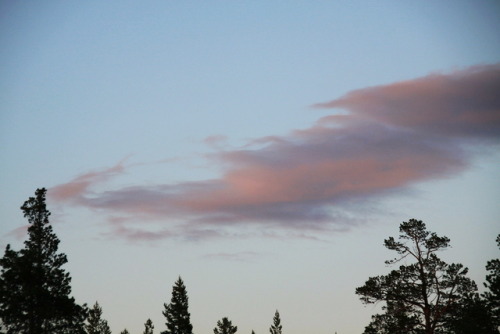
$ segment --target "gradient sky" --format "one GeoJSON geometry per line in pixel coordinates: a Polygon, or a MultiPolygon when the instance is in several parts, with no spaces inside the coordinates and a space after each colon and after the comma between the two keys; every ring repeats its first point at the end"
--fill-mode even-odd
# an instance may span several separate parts
{"type": "Polygon", "coordinates": [[[276,309],[280,311],[285,333],[360,334],[378,308],[362,305],[353,291],[370,277],[388,272],[383,261],[394,256],[382,247],[383,238],[398,235],[398,224],[411,218],[423,219],[430,230],[451,238],[452,248],[441,254],[445,260],[460,262],[470,268],[470,276],[482,286],[486,261],[499,255],[494,240],[500,229],[500,3],[496,1],[413,1],[238,1],[107,1],[0,2],[0,246],[20,247],[24,239],[26,223],[18,207],[39,187],[47,187],[53,226],[70,261],[65,267],[72,275],[73,294],[79,303],[99,302],[115,334],[126,328],[132,333],[141,333],[147,317],[153,319],[156,334],[165,329],[162,303],[169,302],[174,281],[181,275],[188,289],[194,333],[210,333],[220,318],[227,316],[239,328],[238,333],[267,333],[276,309]]]}

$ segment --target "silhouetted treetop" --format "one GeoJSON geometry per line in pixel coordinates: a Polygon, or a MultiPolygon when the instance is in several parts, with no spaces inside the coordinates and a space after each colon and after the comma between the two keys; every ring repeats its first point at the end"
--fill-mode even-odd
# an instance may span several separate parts
{"type": "Polygon", "coordinates": [[[24,248],[19,251],[14,251],[7,245],[4,256],[0,261],[1,270],[0,279],[0,317],[8,334],[49,334],[84,333],[83,325],[86,317],[86,307],[75,304],[74,298],[70,297],[71,289],[70,283],[71,279],[69,274],[61,267],[68,262],[65,253],[58,253],[59,240],[49,223],[50,214],[46,206],[46,189],[36,189],[35,197],[31,197],[22,205],[21,209],[29,224],[28,231],[28,238],[24,243],[24,248]]]}
{"type": "Polygon", "coordinates": [[[477,288],[474,282],[466,276],[468,270],[461,264],[447,264],[437,256],[436,252],[448,248],[450,240],[446,237],[441,237],[432,232],[427,231],[425,224],[419,220],[412,219],[400,225],[400,234],[398,240],[391,237],[384,241],[385,248],[396,251],[399,255],[385,264],[394,264],[404,260],[404,264],[386,275],[370,277],[363,286],[357,288],[356,293],[364,303],[386,302],[383,308],[384,313],[372,317],[372,322],[365,328],[365,333],[379,333],[435,334],[445,332],[449,329],[447,320],[459,306],[476,293],[477,288]]]}
{"type": "Polygon", "coordinates": [[[233,326],[231,321],[226,317],[223,318],[217,322],[217,327],[213,328],[215,329],[213,330],[214,334],[233,334],[237,332],[237,326],[233,326]]]}
{"type": "Polygon", "coordinates": [[[143,334],[153,334],[154,327],[152,322],[151,319],[148,319],[144,325],[145,327],[143,334]]]}
{"type": "Polygon", "coordinates": [[[280,316],[280,315],[277,309],[273,318],[273,323],[270,328],[270,333],[273,334],[282,334],[282,328],[280,316]]]}
{"type": "Polygon", "coordinates": [[[192,326],[190,320],[190,314],[188,311],[188,298],[186,288],[181,277],[180,276],[175,283],[172,290],[172,296],[171,301],[168,305],[164,304],[165,309],[163,313],[167,321],[166,324],[167,330],[162,332],[162,334],[192,334],[192,326]]]}
{"type": "Polygon", "coordinates": [[[111,331],[107,321],[102,318],[102,309],[96,300],[96,302],[93,307],[89,310],[89,314],[87,320],[87,324],[85,325],[85,329],[87,334],[111,334],[111,331]]]}

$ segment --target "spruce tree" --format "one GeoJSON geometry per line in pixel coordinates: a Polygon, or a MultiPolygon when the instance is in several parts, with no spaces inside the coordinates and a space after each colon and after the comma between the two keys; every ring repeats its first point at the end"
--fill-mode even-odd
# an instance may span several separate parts
{"type": "Polygon", "coordinates": [[[167,330],[162,332],[162,334],[192,334],[192,325],[190,322],[190,314],[188,311],[188,298],[186,288],[180,276],[175,283],[172,290],[172,296],[171,301],[168,305],[164,304],[165,309],[163,313],[167,321],[166,324],[167,330]]]}
{"type": "Polygon", "coordinates": [[[68,262],[65,253],[58,253],[59,240],[49,223],[50,212],[46,209],[46,189],[36,189],[35,197],[31,197],[20,207],[29,223],[28,232],[28,238],[24,243],[24,248],[19,251],[14,251],[7,245],[4,256],[0,260],[1,271],[0,276],[0,318],[7,334],[51,334],[84,333],[83,325],[86,317],[86,306],[77,305],[71,296],[70,275],[61,267],[68,262]]]}
{"type": "Polygon", "coordinates": [[[273,320],[273,324],[270,328],[270,333],[273,334],[281,334],[282,332],[282,328],[280,316],[280,315],[277,309],[276,311],[273,320]]]}
{"type": "Polygon", "coordinates": [[[217,322],[217,327],[214,328],[214,334],[233,334],[237,332],[237,326],[233,326],[231,321],[226,317],[225,317],[221,319],[223,320],[217,322]]]}
{"type": "Polygon", "coordinates": [[[87,334],[111,334],[111,331],[106,320],[102,318],[102,309],[97,301],[91,310],[90,309],[85,328],[87,334]]]}
{"type": "Polygon", "coordinates": [[[143,334],[153,334],[154,327],[152,322],[151,319],[148,319],[144,325],[145,327],[143,334]]]}

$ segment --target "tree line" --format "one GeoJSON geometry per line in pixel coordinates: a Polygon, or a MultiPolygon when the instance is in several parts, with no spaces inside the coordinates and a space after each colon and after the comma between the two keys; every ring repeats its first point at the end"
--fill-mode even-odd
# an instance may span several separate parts
{"type": "MultiPolygon", "coordinates": [[[[386,275],[370,277],[363,286],[356,288],[355,292],[364,304],[382,303],[382,312],[372,316],[371,322],[365,327],[364,334],[500,334],[500,259],[492,259],[485,264],[488,272],[484,285],[487,290],[480,295],[475,282],[467,276],[468,269],[458,262],[449,264],[440,259],[437,253],[448,248],[450,243],[448,238],[429,231],[422,221],[411,219],[400,225],[398,238],[390,237],[384,241],[384,246],[397,254],[394,258],[384,263],[397,267],[386,275]]],[[[111,334],[110,328],[102,313],[102,308],[97,302],[90,308],[85,304],[79,306],[71,295],[71,276],[61,267],[68,262],[66,255],[58,252],[59,240],[49,222],[50,211],[46,207],[46,189],[36,189],[35,197],[31,197],[20,207],[29,223],[28,237],[20,251],[14,251],[8,244],[0,261],[0,334],[111,334]]],[[[160,334],[194,334],[190,318],[187,289],[181,277],[173,284],[171,302],[164,304],[165,330],[160,334]]],[[[214,334],[235,334],[238,328],[227,317],[223,317],[213,330],[214,334]]],[[[269,330],[271,334],[283,334],[280,315],[277,309],[269,330]]],[[[143,334],[154,334],[154,327],[152,321],[147,318],[143,334]]],[[[500,234],[496,240],[500,249],[500,234]]],[[[120,334],[130,334],[125,328],[120,334]]]]}
{"type": "MultiPolygon", "coordinates": [[[[175,283],[172,290],[172,298],[170,304],[164,304],[165,309],[163,312],[167,322],[165,324],[167,329],[160,334],[193,334],[193,327],[190,321],[190,314],[188,310],[188,300],[187,291],[181,276],[175,283]]],[[[110,328],[107,322],[102,316],[102,309],[97,301],[88,313],[87,323],[83,326],[86,334],[111,334],[110,328]]],[[[231,320],[224,316],[222,319],[218,321],[216,326],[213,330],[214,334],[233,334],[237,332],[238,327],[233,325],[231,320]]],[[[280,316],[278,310],[276,310],[270,330],[270,334],[282,334],[282,328],[280,316]]],[[[154,326],[150,318],[144,324],[144,330],[142,334],[154,334],[154,326]]],[[[120,334],[130,334],[128,330],[124,329],[120,334]]],[[[253,330],[251,334],[256,334],[253,330]]]]}

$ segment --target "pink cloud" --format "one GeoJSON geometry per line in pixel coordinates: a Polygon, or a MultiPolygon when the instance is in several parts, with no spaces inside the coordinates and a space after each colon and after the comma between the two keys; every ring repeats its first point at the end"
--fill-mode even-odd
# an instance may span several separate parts
{"type": "Polygon", "coordinates": [[[428,133],[461,136],[498,137],[500,132],[500,64],[476,66],[449,74],[434,74],[413,80],[405,81],[382,86],[371,87],[353,91],[337,99],[327,102],[314,105],[320,108],[341,108],[346,109],[354,115],[392,125],[410,128],[428,133]]]}
{"type": "Polygon", "coordinates": [[[15,239],[20,241],[21,240],[25,239],[28,232],[29,225],[24,225],[9,231],[11,232],[6,233],[6,236],[10,237],[14,237],[15,239]]]}
{"type": "MultiPolygon", "coordinates": [[[[381,198],[406,190],[416,183],[455,175],[466,168],[474,156],[469,149],[479,139],[486,143],[497,143],[500,136],[500,65],[489,65],[475,67],[447,74],[435,74],[408,81],[356,90],[330,102],[314,105],[323,108],[343,108],[349,114],[324,116],[312,127],[295,131],[286,136],[271,136],[257,139],[240,149],[219,150],[210,157],[227,168],[218,179],[202,181],[129,187],[99,192],[93,190],[98,185],[124,172],[125,166],[121,163],[106,170],[84,174],[67,183],[52,188],[48,193],[56,201],[102,210],[110,215],[123,217],[112,223],[114,234],[129,239],[153,240],[179,236],[193,239],[226,236],[225,229],[235,227],[261,226],[300,231],[346,230],[355,223],[350,214],[381,198]],[[162,221],[154,233],[143,227],[144,221],[162,221]]],[[[222,138],[218,136],[207,139],[212,145],[222,138]]]]}
{"type": "Polygon", "coordinates": [[[89,172],[79,176],[64,184],[51,188],[50,195],[53,200],[58,201],[72,201],[81,202],[83,197],[89,190],[91,186],[97,183],[106,181],[112,177],[124,172],[124,168],[123,161],[114,166],[98,172],[89,172]]]}

